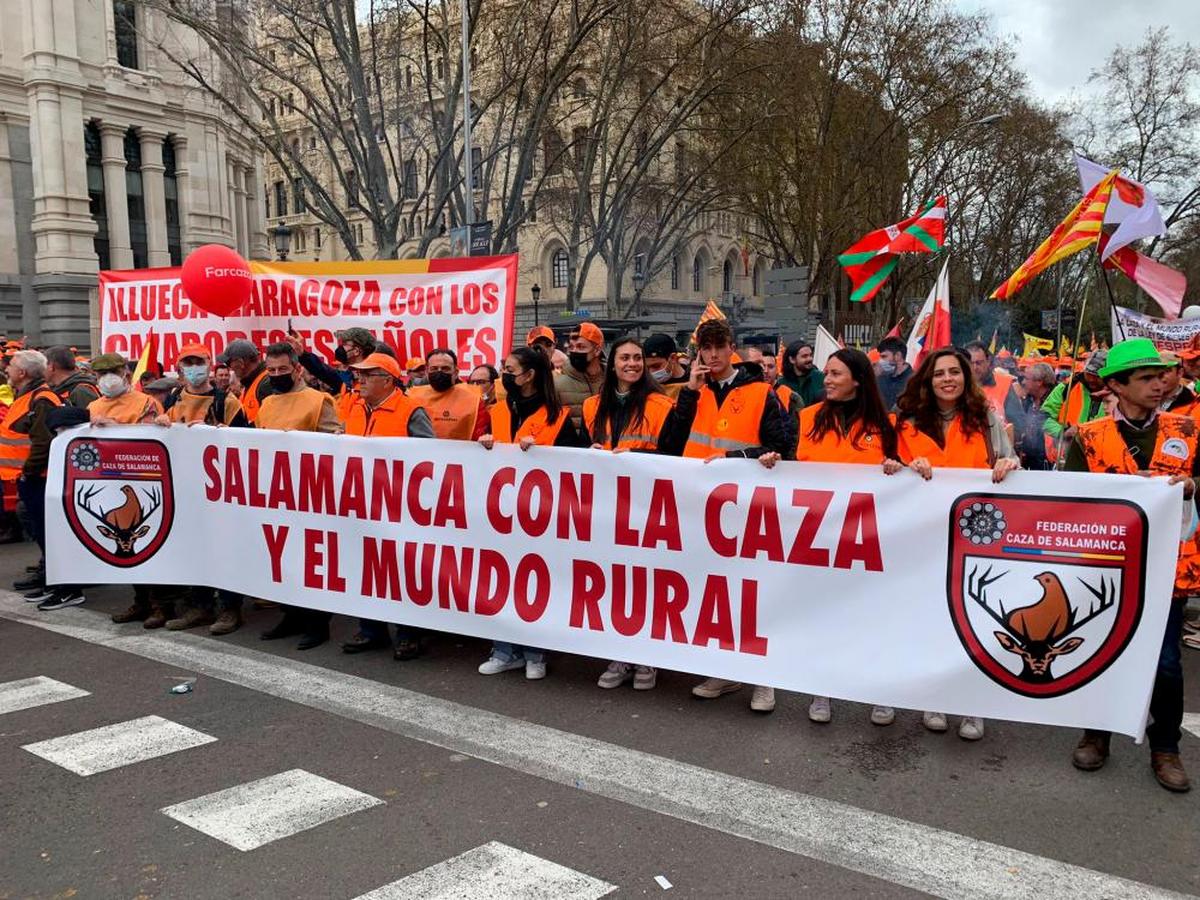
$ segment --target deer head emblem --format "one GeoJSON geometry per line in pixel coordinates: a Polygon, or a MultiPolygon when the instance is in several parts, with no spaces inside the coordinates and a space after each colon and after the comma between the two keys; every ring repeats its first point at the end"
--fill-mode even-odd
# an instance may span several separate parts
{"type": "Polygon", "coordinates": [[[1021,656],[1023,664],[1020,678],[1033,683],[1045,683],[1054,680],[1050,668],[1054,658],[1074,652],[1084,643],[1084,638],[1070,636],[1084,625],[1116,604],[1116,588],[1111,579],[1101,578],[1099,589],[1077,578],[1097,600],[1082,617],[1070,604],[1064,586],[1056,573],[1044,572],[1034,577],[1042,588],[1042,597],[1035,603],[1006,612],[1001,600],[998,613],[988,602],[986,589],[1006,573],[993,576],[991,566],[981,575],[975,566],[968,577],[967,596],[981,606],[1004,630],[993,632],[996,639],[1005,650],[1021,656]]]}
{"type": "Polygon", "coordinates": [[[101,491],[101,487],[79,488],[76,497],[79,506],[99,522],[96,529],[102,536],[116,543],[114,555],[119,558],[129,558],[135,555],[134,544],[149,533],[151,528],[145,522],[161,505],[162,495],[159,489],[143,491],[150,507],[143,507],[142,502],[133,488],[127,485],[121,489],[125,499],[122,504],[107,511],[99,511],[91,507],[90,502],[101,491]]]}

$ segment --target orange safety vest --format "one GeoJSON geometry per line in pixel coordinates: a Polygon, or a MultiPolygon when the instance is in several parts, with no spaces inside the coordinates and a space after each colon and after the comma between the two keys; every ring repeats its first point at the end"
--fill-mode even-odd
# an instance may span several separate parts
{"type": "Polygon", "coordinates": [[[267,376],[265,368],[243,391],[241,399],[242,408],[251,424],[256,423],[263,401],[258,400],[257,391],[263,380],[267,376]]]}
{"type": "Polygon", "coordinates": [[[969,437],[962,431],[961,416],[957,415],[947,426],[944,438],[944,447],[938,445],[936,441],[918,429],[912,420],[906,420],[897,424],[898,448],[902,463],[909,464],[916,458],[925,457],[933,467],[991,469],[993,464],[989,457],[988,440],[985,434],[973,433],[969,437]]]}
{"type": "Polygon", "coordinates": [[[256,427],[270,430],[317,431],[324,405],[328,402],[332,407],[332,398],[324,392],[306,387],[298,391],[292,391],[282,394],[273,394],[263,400],[258,412],[256,427]]]}
{"type": "Polygon", "coordinates": [[[141,424],[163,412],[161,405],[155,398],[132,389],[116,398],[99,397],[88,405],[89,418],[93,421],[98,418],[107,418],[121,424],[141,424]]]}
{"type": "Polygon", "coordinates": [[[784,384],[780,384],[773,387],[786,413],[790,408],[790,401],[794,393],[790,387],[784,384]]]}
{"type": "Polygon", "coordinates": [[[496,441],[504,443],[518,443],[522,437],[533,436],[537,446],[553,446],[570,415],[570,408],[564,405],[560,409],[559,415],[554,422],[550,423],[545,406],[540,407],[522,422],[516,433],[512,433],[512,411],[507,401],[502,401],[493,406],[491,413],[492,435],[496,441]]]}
{"type": "MultiPolygon", "coordinates": [[[[631,450],[652,450],[657,449],[658,438],[669,414],[674,406],[674,402],[664,394],[654,393],[647,395],[643,419],[637,422],[627,421],[616,448],[631,450]]],[[[603,442],[596,441],[594,430],[600,399],[600,395],[594,395],[584,400],[583,417],[588,430],[594,442],[602,443],[603,449],[610,450],[614,449],[610,433],[603,442]]]]}
{"type": "Polygon", "coordinates": [[[883,443],[879,435],[874,433],[864,434],[861,422],[856,422],[849,435],[843,435],[832,430],[825,433],[819,441],[814,442],[809,436],[818,413],[825,404],[821,402],[804,408],[799,415],[799,442],[796,455],[797,461],[867,464],[881,464],[885,458],[883,443]],[[854,447],[855,441],[860,446],[854,447]]]}
{"type": "Polygon", "coordinates": [[[401,391],[397,389],[377,407],[370,409],[361,397],[356,395],[356,401],[350,406],[345,422],[346,434],[355,436],[408,437],[408,425],[412,414],[419,406],[401,391]]]}
{"type": "Polygon", "coordinates": [[[762,382],[751,382],[732,389],[719,408],[714,393],[708,385],[702,386],[695,416],[683,455],[688,458],[705,458],[731,450],[744,450],[761,445],[759,426],[771,390],[770,386],[762,382]]]}
{"type": "Polygon", "coordinates": [[[56,406],[62,406],[61,402],[52,389],[42,385],[15,398],[0,424],[0,480],[7,482],[15,481],[21,476],[24,464],[30,456],[32,445],[29,433],[31,422],[23,425],[24,431],[17,430],[18,424],[22,424],[31,411],[32,402],[36,399],[44,399],[56,406]]]}
{"type": "Polygon", "coordinates": [[[355,402],[359,399],[359,391],[355,388],[351,388],[344,386],[341,392],[335,399],[335,410],[339,420],[345,423],[355,402]]]}
{"type": "MultiPolygon", "coordinates": [[[[1150,472],[1159,475],[1190,475],[1197,450],[1199,429],[1192,417],[1161,412],[1157,417],[1158,429],[1155,446],[1148,468],[1150,472]]],[[[1121,435],[1116,420],[1106,417],[1079,426],[1078,437],[1089,471],[1099,473],[1136,474],[1139,468],[1121,435]]],[[[1200,542],[1194,537],[1180,543],[1180,554],[1177,562],[1175,582],[1175,595],[1196,593],[1200,588],[1200,542]]]]}
{"type": "Polygon", "coordinates": [[[408,397],[426,410],[430,418],[435,436],[442,439],[471,440],[474,434],[480,403],[481,394],[477,388],[457,382],[450,390],[438,394],[430,385],[421,385],[409,389],[408,397]]]}
{"type": "Polygon", "coordinates": [[[1007,396],[1014,381],[1013,377],[1003,370],[995,370],[993,374],[995,383],[991,386],[979,385],[1002,424],[1007,424],[1004,408],[1007,396]]]}

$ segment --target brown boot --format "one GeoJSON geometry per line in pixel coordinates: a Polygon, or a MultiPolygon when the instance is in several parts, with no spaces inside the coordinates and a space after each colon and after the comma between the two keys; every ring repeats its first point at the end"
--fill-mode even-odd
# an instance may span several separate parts
{"type": "Polygon", "coordinates": [[[1179,754],[1166,752],[1151,752],[1151,765],[1155,776],[1160,785],[1169,791],[1181,793],[1189,791],[1191,787],[1189,778],[1184,768],[1179,754]]]}
{"type": "Polygon", "coordinates": [[[159,604],[153,604],[149,617],[144,620],[143,625],[144,629],[158,629],[164,626],[173,612],[171,608],[163,606],[159,604]]]}
{"type": "Polygon", "coordinates": [[[1073,753],[1072,760],[1074,767],[1084,771],[1094,771],[1103,767],[1109,755],[1111,734],[1103,732],[1086,731],[1073,753]]]}
{"type": "Polygon", "coordinates": [[[111,615],[112,622],[120,624],[147,620],[151,614],[151,610],[149,606],[133,603],[125,611],[111,615]]]}
{"type": "Polygon", "coordinates": [[[224,635],[229,634],[237,630],[242,624],[240,612],[232,610],[227,610],[222,612],[213,624],[209,628],[210,633],[214,635],[224,635]]]}
{"type": "Polygon", "coordinates": [[[211,610],[192,607],[185,610],[182,615],[166,622],[166,630],[178,631],[206,625],[212,625],[215,620],[211,610]]]}

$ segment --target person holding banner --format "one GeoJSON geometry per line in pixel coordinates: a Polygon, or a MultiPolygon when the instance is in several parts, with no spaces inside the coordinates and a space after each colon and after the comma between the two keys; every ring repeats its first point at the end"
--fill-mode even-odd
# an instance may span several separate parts
{"type": "MultiPolygon", "coordinates": [[[[795,459],[804,462],[839,463],[879,465],[888,476],[900,472],[905,467],[899,459],[896,432],[885,408],[870,359],[861,350],[841,349],[831,355],[825,366],[823,383],[825,400],[802,409],[799,421],[799,439],[795,459]]],[[[814,697],[808,709],[809,720],[819,723],[829,723],[833,714],[829,697],[814,697]]],[[[893,707],[874,706],[870,716],[872,724],[889,726],[895,719],[893,707]]]]}
{"type": "MultiPolygon", "coordinates": [[[[346,416],[345,433],[353,436],[434,438],[435,433],[427,412],[400,389],[403,373],[397,360],[388,354],[376,352],[349,366],[359,386],[353,394],[354,400],[346,416]]],[[[342,645],[343,653],[354,654],[392,646],[394,659],[401,661],[415,659],[422,651],[419,629],[397,624],[394,644],[389,639],[387,622],[360,618],[358,634],[342,645]]]]}
{"type": "MultiPolygon", "coordinates": [[[[343,429],[334,410],[332,398],[326,393],[307,387],[301,379],[297,352],[292,344],[284,342],[272,345],[267,349],[265,370],[270,392],[261,403],[255,424],[258,429],[319,432],[329,434],[341,434],[343,429]]],[[[278,624],[260,635],[261,640],[272,640],[301,634],[297,650],[311,649],[328,641],[330,613],[318,610],[304,609],[283,605],[284,615],[278,624]]]]}
{"type": "MultiPolygon", "coordinates": [[[[641,344],[633,338],[623,338],[614,345],[608,359],[604,382],[599,393],[584,400],[583,413],[585,434],[593,449],[623,452],[654,452],[679,456],[688,437],[674,413],[674,403],[646,368],[641,344]]],[[[632,679],[634,690],[649,690],[655,688],[657,672],[654,667],[613,660],[598,679],[598,687],[614,690],[632,679]]]]}
{"type": "Polygon", "coordinates": [[[438,348],[428,354],[426,360],[428,384],[412,388],[408,394],[409,399],[425,409],[432,422],[436,438],[456,440],[476,440],[491,431],[490,417],[487,405],[477,389],[461,382],[458,377],[458,358],[455,352],[447,348],[438,348]]]}
{"type": "MultiPolygon", "coordinates": [[[[547,356],[529,347],[515,347],[505,360],[501,378],[506,395],[493,406],[491,413],[492,433],[479,437],[478,442],[490,451],[496,443],[515,443],[527,452],[532,446],[551,447],[585,447],[587,443],[571,421],[569,409],[558,396],[547,356]]],[[[545,650],[495,641],[489,659],[479,666],[480,674],[491,675],[522,668],[530,681],[546,677],[545,650]]]]}
{"type": "MultiPolygon", "coordinates": [[[[897,424],[898,444],[901,460],[926,480],[932,477],[934,467],[991,469],[993,482],[998,483],[1021,466],[1011,446],[1005,426],[984,392],[975,382],[974,373],[979,367],[958,348],[944,347],[928,354],[898,400],[897,424]]],[[[984,723],[981,717],[967,716],[962,719],[957,733],[961,739],[973,741],[984,737],[984,723]]],[[[947,729],[947,717],[941,712],[924,711],[923,723],[930,731],[941,732],[947,729]]]]}
{"type": "Polygon", "coordinates": [[[240,401],[247,418],[252,424],[256,424],[260,408],[264,400],[273,392],[266,368],[262,361],[258,347],[248,340],[237,339],[230,342],[217,360],[220,365],[227,366],[234,374],[243,388],[240,401]]]}
{"type": "Polygon", "coordinates": [[[122,424],[151,424],[164,411],[156,399],[142,392],[133,390],[127,361],[117,353],[109,353],[97,357],[92,364],[101,396],[90,403],[88,407],[89,416],[92,424],[98,426],[122,424]]]}
{"type": "MultiPolygon", "coordinates": [[[[708,462],[726,458],[757,459],[764,467],[771,468],[781,459],[792,456],[794,434],[778,396],[761,378],[761,370],[756,365],[754,372],[733,364],[735,346],[733,332],[725,319],[711,319],[699,324],[695,334],[698,356],[691,369],[688,386],[678,394],[677,408],[680,421],[689,431],[682,456],[708,462]]],[[[703,699],[713,699],[741,689],[742,683],[718,678],[709,678],[692,688],[693,695],[703,699]]],[[[775,707],[774,689],[759,684],[753,688],[750,706],[755,712],[770,713],[775,707]]]]}
{"type": "MultiPolygon", "coordinates": [[[[1172,484],[1183,484],[1185,501],[1194,508],[1200,465],[1200,429],[1193,418],[1159,411],[1167,388],[1168,370],[1174,365],[1163,360],[1153,342],[1147,338],[1133,338],[1114,344],[1098,376],[1117,399],[1111,416],[1081,425],[1076,439],[1067,447],[1065,471],[1168,476],[1172,484]]],[[[1151,722],[1145,729],[1151,752],[1151,766],[1159,785],[1172,792],[1187,792],[1191,784],[1178,751],[1185,703],[1180,641],[1187,597],[1200,591],[1200,546],[1193,535],[1181,543],[1173,593],[1149,708],[1151,722]]],[[[1110,753],[1110,732],[1087,729],[1071,757],[1075,767],[1086,772],[1102,769],[1110,753]]]]}

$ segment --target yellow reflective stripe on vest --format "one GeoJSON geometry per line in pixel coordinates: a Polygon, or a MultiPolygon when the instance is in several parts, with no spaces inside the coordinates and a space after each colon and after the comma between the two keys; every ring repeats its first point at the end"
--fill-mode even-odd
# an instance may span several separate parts
{"type": "Polygon", "coordinates": [[[693,430],[689,435],[688,442],[723,450],[744,450],[758,445],[753,443],[740,441],[735,439],[714,437],[693,430]]]}

